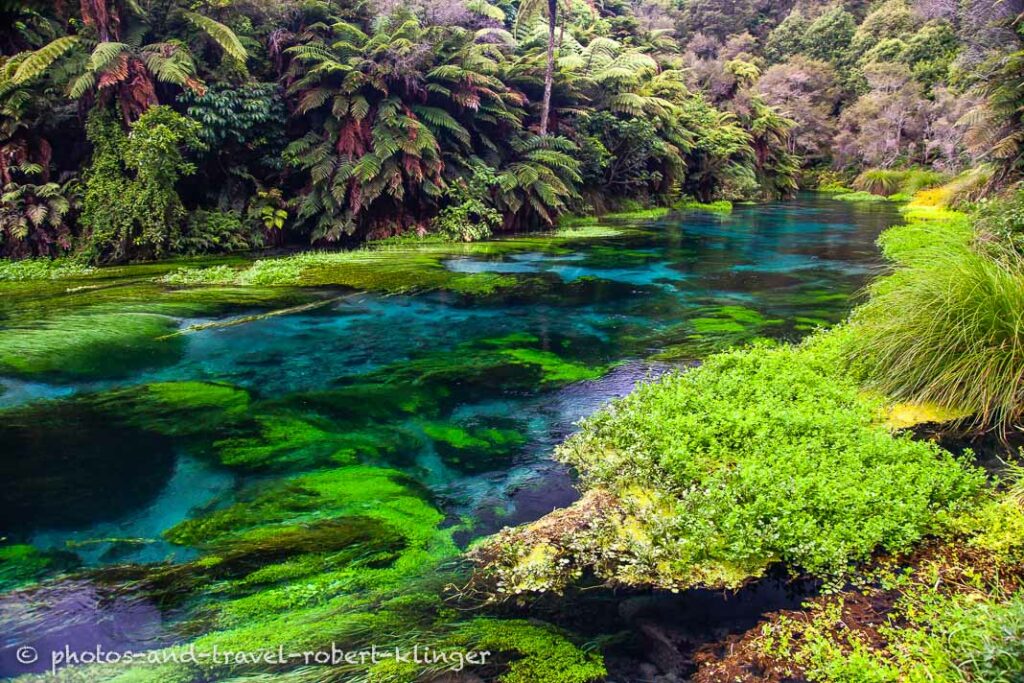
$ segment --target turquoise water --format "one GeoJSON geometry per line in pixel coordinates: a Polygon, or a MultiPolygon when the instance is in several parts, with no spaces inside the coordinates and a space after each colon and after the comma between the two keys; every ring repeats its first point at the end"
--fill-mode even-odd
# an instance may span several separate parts
{"type": "MultiPolygon", "coordinates": [[[[880,266],[874,241],[880,231],[900,219],[894,208],[807,197],[791,202],[738,207],[729,215],[689,213],[668,216],[618,237],[581,242],[567,251],[446,259],[442,266],[457,272],[493,272],[519,277],[518,287],[479,297],[440,292],[399,296],[359,293],[315,310],[188,334],[181,356],[169,363],[162,360],[120,379],[0,378],[0,437],[5,445],[0,461],[1,534],[8,544],[29,544],[59,559],[33,577],[51,591],[26,611],[24,582],[8,581],[19,589],[0,597],[0,629],[21,636],[33,628],[85,643],[99,631],[112,643],[159,642],[159,611],[128,596],[104,602],[88,578],[54,579],[73,566],[87,570],[193,560],[197,549],[167,541],[162,532],[185,520],[228,505],[251,490],[288,474],[331,466],[340,442],[355,435],[379,445],[359,452],[356,460],[398,468],[424,486],[453,524],[461,520],[460,542],[538,517],[574,499],[570,474],[549,459],[553,447],[572,431],[574,423],[639,382],[719,349],[760,337],[791,340],[844,317],[857,290],[880,266]],[[161,426],[113,420],[103,406],[125,400],[123,390],[180,380],[215,382],[245,390],[249,406],[226,427],[192,428],[196,417],[160,416],[161,426]],[[276,439],[254,425],[286,419],[321,432],[265,458],[224,460],[230,443],[258,449],[276,439]],[[494,366],[494,357],[508,349],[550,365],[494,366]],[[410,387],[426,388],[424,401],[410,407],[410,387]],[[69,621],[85,625],[69,634],[69,621]]],[[[0,674],[14,672],[3,649],[19,641],[12,636],[0,644],[0,674]]],[[[181,319],[181,327],[211,321],[210,317],[181,319]]]]}

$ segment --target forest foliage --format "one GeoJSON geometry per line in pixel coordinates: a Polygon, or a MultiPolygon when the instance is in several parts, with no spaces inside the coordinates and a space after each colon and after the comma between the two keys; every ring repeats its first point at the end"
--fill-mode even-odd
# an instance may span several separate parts
{"type": "Polygon", "coordinates": [[[979,163],[989,164],[988,186],[1015,180],[1024,150],[1020,131],[1022,44],[1016,4],[924,0],[764,2],[760,0],[639,0],[523,2],[474,0],[358,3],[317,0],[0,2],[0,186],[0,254],[10,257],[77,255],[98,264],[288,244],[349,245],[368,238],[435,233],[463,241],[499,232],[552,226],[561,214],[610,211],[624,205],[788,197],[797,190],[875,170],[906,172],[937,182],[979,163]]]}

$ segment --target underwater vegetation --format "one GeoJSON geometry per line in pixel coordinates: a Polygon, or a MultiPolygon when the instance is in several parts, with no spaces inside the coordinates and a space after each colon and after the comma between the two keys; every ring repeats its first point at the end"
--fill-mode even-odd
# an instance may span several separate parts
{"type": "Polygon", "coordinates": [[[621,235],[623,230],[614,228],[587,224],[561,228],[551,233],[476,243],[455,243],[426,240],[419,242],[406,240],[370,246],[366,248],[347,252],[308,252],[280,258],[258,260],[242,267],[223,265],[206,268],[183,268],[163,276],[162,281],[174,285],[342,286],[365,291],[393,293],[442,289],[465,294],[485,294],[516,285],[516,278],[490,273],[457,273],[443,268],[442,261],[453,256],[485,256],[527,251],[558,251],[564,243],[574,240],[607,238],[621,235]]]}

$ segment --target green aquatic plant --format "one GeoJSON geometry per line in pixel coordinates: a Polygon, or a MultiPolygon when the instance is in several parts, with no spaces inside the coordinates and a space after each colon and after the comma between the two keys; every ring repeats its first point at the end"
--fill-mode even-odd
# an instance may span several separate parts
{"type": "Polygon", "coordinates": [[[203,268],[182,268],[163,276],[162,281],[174,285],[283,286],[345,286],[363,290],[394,293],[438,289],[446,289],[467,294],[486,294],[516,285],[519,280],[510,276],[491,273],[457,273],[444,268],[443,261],[451,257],[557,250],[567,241],[621,236],[622,230],[604,226],[581,225],[561,228],[550,233],[497,241],[460,244],[433,240],[386,242],[353,251],[331,252],[308,252],[285,257],[257,260],[240,268],[226,265],[203,268]]]}
{"type": "Polygon", "coordinates": [[[856,191],[847,193],[834,194],[832,198],[837,200],[855,202],[878,202],[889,201],[888,197],[863,191],[856,191]]]}
{"type": "Polygon", "coordinates": [[[581,431],[558,449],[556,457],[578,469],[585,494],[581,507],[553,513],[549,519],[498,535],[477,552],[484,569],[481,575],[501,595],[561,589],[590,570],[600,579],[628,585],[679,589],[695,586],[734,587],[759,576],[775,563],[820,576],[838,576],[879,549],[898,551],[946,527],[951,514],[969,504],[984,483],[984,475],[933,444],[890,433],[880,422],[880,403],[864,396],[852,377],[841,369],[849,334],[846,330],[818,336],[800,346],[758,347],[712,355],[700,367],[646,384],[584,422],[581,431]]]}
{"type": "Polygon", "coordinates": [[[61,280],[77,278],[92,274],[96,270],[79,260],[64,258],[51,259],[41,258],[18,260],[0,260],[0,282],[48,280],[61,280]]]}
{"type": "Polygon", "coordinates": [[[952,223],[930,223],[897,229],[896,236],[884,240],[886,254],[897,259],[898,266],[893,273],[871,284],[869,300],[852,314],[857,336],[852,357],[864,369],[868,385],[901,400],[933,403],[969,415],[959,421],[963,427],[1009,429],[1024,411],[1024,259],[1014,250],[984,245],[972,246],[966,238],[968,229],[960,221],[952,223]]]}
{"type": "Polygon", "coordinates": [[[727,200],[723,200],[707,203],[700,202],[692,199],[687,199],[677,203],[672,207],[676,210],[685,211],[701,211],[715,213],[731,213],[733,209],[733,203],[727,200]]]}
{"type": "Polygon", "coordinates": [[[511,428],[515,422],[505,419],[473,420],[478,424],[466,424],[447,422],[425,422],[421,427],[425,435],[433,441],[435,449],[445,464],[464,472],[479,472],[495,470],[508,463],[514,455],[526,442],[526,438],[520,429],[511,428]]]}
{"type": "Polygon", "coordinates": [[[178,327],[178,319],[162,314],[128,310],[116,311],[105,308],[94,311],[81,311],[28,323],[22,323],[0,329],[0,372],[22,376],[46,375],[57,378],[100,377],[122,377],[144,368],[169,364],[179,359],[183,346],[181,341],[163,338],[178,327]]]}
{"type": "Polygon", "coordinates": [[[31,545],[23,544],[0,545],[0,591],[9,591],[36,582],[45,576],[60,570],[66,571],[74,568],[77,563],[73,555],[69,553],[43,552],[31,545]]]}
{"type": "Polygon", "coordinates": [[[209,434],[228,428],[244,419],[250,404],[249,394],[243,389],[222,383],[191,381],[154,383],[97,394],[85,399],[103,408],[113,420],[170,437],[180,437],[209,434]]]}

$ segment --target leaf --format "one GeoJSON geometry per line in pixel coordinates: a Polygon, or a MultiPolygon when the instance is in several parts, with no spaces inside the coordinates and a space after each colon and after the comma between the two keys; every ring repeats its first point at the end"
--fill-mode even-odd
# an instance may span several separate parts
{"type": "Polygon", "coordinates": [[[183,12],[185,18],[198,28],[203,31],[220,46],[223,51],[237,61],[244,64],[248,57],[247,51],[235,33],[228,27],[210,18],[195,12],[183,12]]]}
{"type": "Polygon", "coordinates": [[[65,36],[56,39],[28,55],[20,64],[12,79],[15,84],[21,84],[39,76],[46,71],[49,67],[69,50],[79,43],[79,38],[75,36],[65,36]]]}

